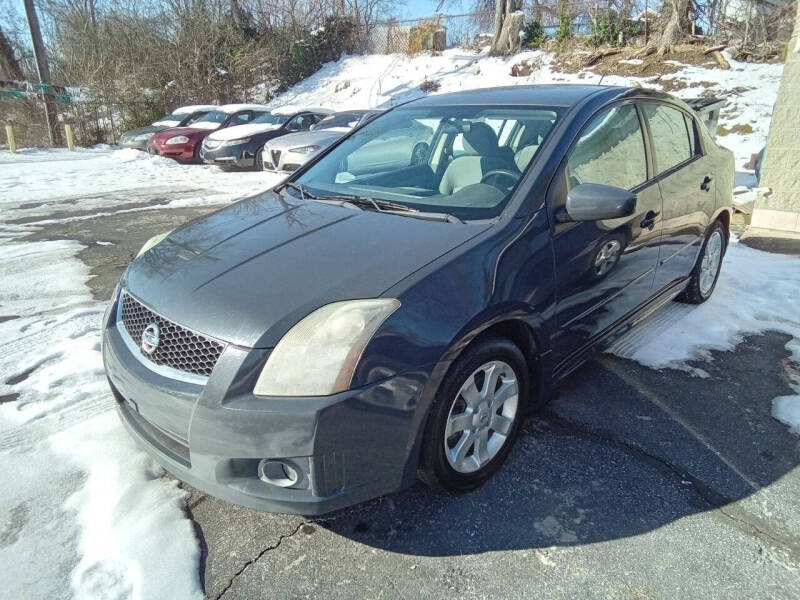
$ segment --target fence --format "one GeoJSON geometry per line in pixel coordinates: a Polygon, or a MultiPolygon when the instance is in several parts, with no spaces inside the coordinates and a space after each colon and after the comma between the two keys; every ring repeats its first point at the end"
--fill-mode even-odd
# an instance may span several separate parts
{"type": "MultiPolygon", "coordinates": [[[[441,50],[454,47],[478,47],[487,41],[494,31],[494,11],[481,11],[456,15],[438,14],[429,17],[403,20],[393,19],[376,23],[363,30],[359,50],[363,53],[389,54],[394,53],[412,53],[423,50],[441,50]],[[419,47],[421,37],[426,41],[419,47]],[[425,36],[428,31],[432,35],[425,36]]],[[[572,34],[577,35],[587,35],[591,33],[591,19],[603,11],[608,11],[613,2],[594,0],[572,0],[567,2],[526,3],[523,7],[526,22],[538,20],[547,35],[553,37],[559,26],[561,13],[568,15],[572,23],[572,34]]],[[[637,4],[626,3],[628,12],[632,12],[637,4]]]]}

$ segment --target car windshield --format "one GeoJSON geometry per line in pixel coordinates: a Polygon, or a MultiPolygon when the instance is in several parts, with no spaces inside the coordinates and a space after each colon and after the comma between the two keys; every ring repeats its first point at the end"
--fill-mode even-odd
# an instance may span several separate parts
{"type": "Polygon", "coordinates": [[[162,116],[153,122],[156,123],[166,121],[170,121],[179,122],[184,115],[180,115],[173,113],[162,116]]]}
{"type": "Polygon", "coordinates": [[[287,121],[289,117],[288,115],[278,115],[270,113],[264,113],[258,117],[253,120],[252,123],[267,124],[281,125],[287,121]]]}
{"type": "Polygon", "coordinates": [[[179,115],[182,117],[181,126],[187,126],[197,121],[203,117],[208,112],[206,111],[199,112],[179,115]]]}
{"type": "Polygon", "coordinates": [[[194,124],[203,127],[215,127],[218,125],[222,125],[230,115],[227,113],[220,110],[213,110],[205,114],[194,122],[194,124]]]}
{"type": "MultiPolygon", "coordinates": [[[[324,156],[294,182],[310,196],[341,198],[351,196],[393,203],[425,213],[447,213],[465,221],[491,219],[500,214],[525,170],[533,163],[562,109],[550,107],[461,106],[409,107],[392,110],[366,124],[324,156]]],[[[288,194],[301,195],[297,188],[286,188],[288,194]]]]}
{"type": "Polygon", "coordinates": [[[320,130],[334,128],[352,128],[356,126],[365,113],[362,111],[353,111],[349,112],[336,113],[332,115],[328,115],[316,124],[310,128],[313,130],[320,130]]]}

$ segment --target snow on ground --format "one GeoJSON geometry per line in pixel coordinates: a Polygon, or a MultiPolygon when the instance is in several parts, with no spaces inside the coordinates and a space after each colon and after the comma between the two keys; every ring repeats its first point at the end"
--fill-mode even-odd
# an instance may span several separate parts
{"type": "Polygon", "coordinates": [[[21,218],[28,220],[58,211],[68,217],[70,213],[80,214],[108,207],[110,201],[115,200],[116,210],[149,201],[162,194],[164,201],[157,207],[216,204],[268,189],[283,178],[279,175],[261,172],[224,172],[211,165],[183,165],[161,157],[149,157],[138,150],[103,147],[75,151],[29,149],[16,154],[0,151],[0,212],[6,222],[21,218]]]}
{"type": "Polygon", "coordinates": [[[81,245],[68,241],[0,244],[0,271],[4,283],[0,291],[0,315],[18,317],[0,323],[0,383],[0,398],[15,400],[0,402],[0,474],[8,484],[0,496],[0,565],[19,565],[14,569],[4,568],[4,593],[16,598],[202,598],[198,574],[199,550],[191,523],[184,514],[185,493],[129,439],[112,410],[113,404],[104,376],[100,351],[100,323],[105,304],[93,301],[86,286],[88,268],[75,257],[81,245]]]}
{"type": "MultiPolygon", "coordinates": [[[[543,51],[528,51],[509,58],[490,56],[461,49],[450,49],[436,56],[420,55],[415,56],[399,55],[346,56],[338,61],[326,64],[321,70],[274,99],[269,105],[295,104],[343,109],[386,107],[425,95],[418,87],[426,79],[440,83],[439,93],[512,85],[564,83],[619,85],[661,88],[660,84],[651,82],[652,76],[642,77],[606,75],[586,69],[576,73],[558,72],[554,66],[554,55],[543,51]],[[535,67],[528,77],[511,77],[511,67],[524,59],[535,67]]],[[[760,151],[765,142],[782,71],[783,64],[763,64],[741,63],[728,56],[731,70],[684,65],[679,72],[664,76],[662,80],[683,79],[689,86],[673,93],[682,98],[698,97],[707,89],[728,101],[719,123],[726,127],[749,124],[753,129],[752,134],[729,134],[718,141],[735,152],[737,169],[743,167],[753,153],[760,151]]]]}
{"type": "MultiPolygon", "coordinates": [[[[74,152],[26,150],[14,155],[0,152],[0,477],[10,483],[0,495],[0,557],[5,595],[16,598],[200,598],[198,574],[199,551],[190,522],[183,513],[185,493],[133,444],[111,411],[113,403],[104,378],[100,350],[100,319],[105,305],[93,300],[87,288],[88,269],[76,256],[82,246],[70,241],[20,242],[18,238],[51,222],[128,210],[159,208],[227,202],[271,187],[281,178],[263,173],[224,173],[211,166],[182,165],[129,150],[102,147],[74,152]]],[[[788,346],[800,364],[800,328],[792,301],[800,291],[799,261],[732,245],[716,293],[708,304],[695,308],[674,303],[614,349],[619,353],[654,367],[681,367],[711,349],[731,349],[744,333],[776,329],[795,337],[788,346]]],[[[564,74],[554,71],[550,55],[533,51],[508,60],[452,49],[437,57],[393,55],[342,58],[276,99],[274,104],[299,103],[339,108],[376,107],[422,95],[417,86],[426,78],[440,82],[441,92],[511,84],[599,81],[596,73],[564,74]],[[511,78],[510,65],[526,58],[538,65],[530,77],[511,78]]],[[[740,167],[764,142],[780,74],[780,65],[743,66],[733,61],[730,72],[690,67],[680,77],[717,82],[712,91],[740,88],[724,125],[752,120],[754,134],[730,136],[721,141],[732,144],[740,167]]],[[[775,399],[774,415],[800,434],[800,381],[797,395],[775,399]]],[[[635,84],[636,78],[607,77],[602,83],[635,84]]],[[[686,88],[681,95],[693,96],[698,88],[686,88]]]]}

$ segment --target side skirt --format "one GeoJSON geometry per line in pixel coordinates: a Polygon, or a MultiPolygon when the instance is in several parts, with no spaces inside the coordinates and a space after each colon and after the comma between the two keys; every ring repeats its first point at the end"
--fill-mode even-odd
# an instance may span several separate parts
{"type": "Polygon", "coordinates": [[[552,379],[553,385],[557,384],[571,373],[587,362],[617,339],[650,316],[681,293],[689,277],[684,277],[663,290],[623,317],[613,325],[601,332],[554,367],[552,379]]]}

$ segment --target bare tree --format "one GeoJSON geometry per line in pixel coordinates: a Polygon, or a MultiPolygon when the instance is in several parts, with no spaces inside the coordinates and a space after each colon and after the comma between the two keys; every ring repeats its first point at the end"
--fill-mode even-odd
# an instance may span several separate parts
{"type": "Polygon", "coordinates": [[[495,6],[494,35],[490,51],[494,55],[510,55],[519,51],[521,42],[520,33],[523,27],[524,16],[522,12],[522,0],[496,0],[495,6]]]}
{"type": "Polygon", "coordinates": [[[12,45],[2,29],[0,27],[0,75],[11,79],[20,80],[24,80],[24,75],[14,52],[12,45]]]}

